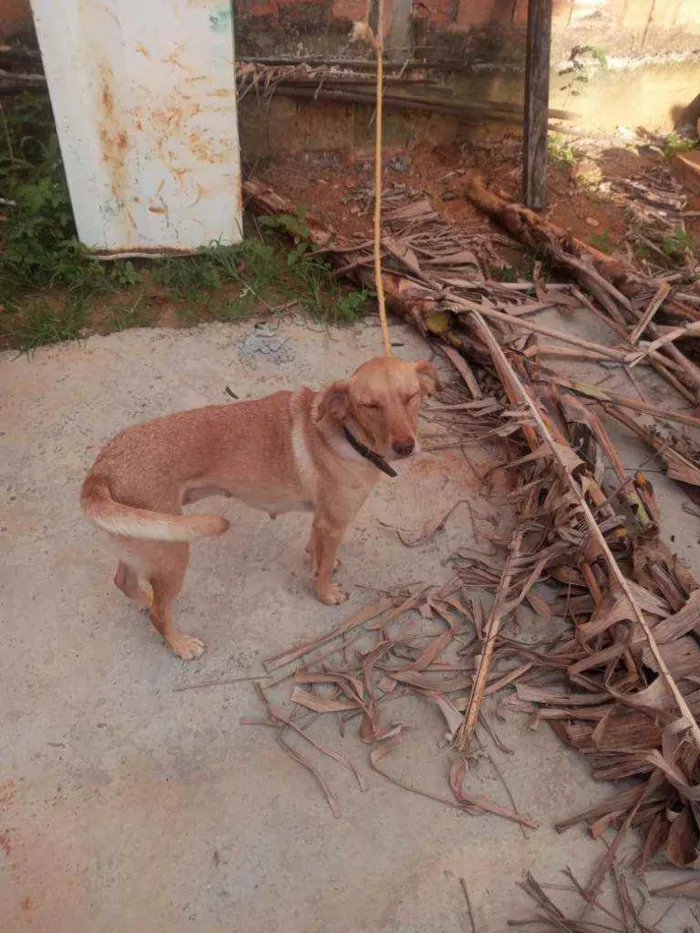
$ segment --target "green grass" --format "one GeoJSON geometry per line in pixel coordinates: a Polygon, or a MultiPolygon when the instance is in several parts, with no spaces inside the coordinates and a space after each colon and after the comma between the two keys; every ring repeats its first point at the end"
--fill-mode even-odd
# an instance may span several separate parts
{"type": "Polygon", "coordinates": [[[513,266],[505,265],[500,266],[495,266],[491,269],[493,280],[508,283],[514,283],[518,281],[518,272],[513,266]]]}
{"type": "Polygon", "coordinates": [[[310,232],[305,220],[306,208],[300,205],[293,214],[262,219],[260,226],[235,247],[213,243],[196,256],[153,260],[98,261],[77,240],[61,158],[48,97],[39,93],[30,93],[0,103],[0,193],[9,203],[0,207],[0,345],[29,351],[40,345],[139,326],[153,326],[162,321],[188,326],[204,321],[234,322],[252,314],[278,314],[291,309],[332,324],[348,324],[357,320],[368,308],[370,294],[347,288],[335,279],[326,260],[314,255],[306,241],[310,232]]]}
{"type": "Polygon", "coordinates": [[[695,243],[693,237],[679,226],[671,236],[664,238],[661,242],[661,249],[668,257],[675,260],[679,260],[684,258],[686,252],[694,253],[695,249],[695,243]]]}
{"type": "Polygon", "coordinates": [[[670,158],[676,153],[689,151],[695,149],[698,143],[697,139],[679,135],[678,133],[672,132],[665,138],[663,146],[665,155],[670,158]]]}
{"type": "Polygon", "coordinates": [[[120,331],[130,328],[152,326],[157,312],[149,303],[143,291],[131,301],[120,302],[113,310],[109,318],[110,325],[108,330],[115,331],[120,331]]]}
{"type": "Polygon", "coordinates": [[[571,167],[574,163],[576,159],[576,153],[573,147],[567,140],[565,136],[551,132],[548,137],[548,152],[550,157],[553,162],[571,167]]]}
{"type": "Polygon", "coordinates": [[[40,345],[78,339],[86,323],[86,307],[83,299],[73,297],[65,300],[58,309],[46,299],[35,297],[20,304],[11,303],[3,308],[0,324],[0,336],[5,338],[8,346],[16,347],[24,352],[30,352],[40,345]]]}
{"type": "Polygon", "coordinates": [[[651,260],[655,257],[653,251],[645,244],[635,240],[632,245],[633,252],[638,259],[643,260],[651,260]]]}
{"type": "Polygon", "coordinates": [[[609,254],[613,253],[615,249],[615,244],[608,230],[600,234],[593,234],[589,235],[589,243],[601,252],[609,254]]]}

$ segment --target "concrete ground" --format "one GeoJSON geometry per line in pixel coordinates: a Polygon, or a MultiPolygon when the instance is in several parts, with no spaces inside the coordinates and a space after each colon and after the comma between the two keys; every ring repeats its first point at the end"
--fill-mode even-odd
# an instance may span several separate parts
{"type": "MultiPolygon", "coordinates": [[[[504,933],[508,920],[532,916],[532,905],[516,884],[528,869],[543,883],[563,883],[559,871],[568,865],[583,882],[603,848],[579,827],[557,836],[551,824],[604,798],[611,788],[591,782],[585,761],[564,748],[546,726],[534,732],[514,713],[497,729],[514,754],[491,750],[521,811],[541,825],[527,832],[495,816],[469,816],[401,791],[370,771],[366,750],[352,730],[342,740],[329,721],[316,722],[312,734],[352,759],[369,782],[362,794],[350,774],[326,759],[314,759],[339,800],[343,815],[335,820],[310,775],[281,751],[269,729],[240,726],[239,718],[263,713],[250,682],[176,692],[187,683],[260,673],[262,659],[326,631],[382,589],[417,580],[441,582],[450,573],[443,562],[457,548],[476,545],[467,514],[460,511],[430,543],[408,550],[383,523],[417,532],[428,519],[472,491],[463,461],[451,455],[423,455],[394,482],[384,478],[345,542],[339,579],[352,590],[351,602],[336,608],[324,607],[311,597],[303,552],[309,516],[292,515],[276,520],[217,498],[203,504],[233,520],[229,535],[195,547],[185,590],[175,607],[178,622],[207,642],[204,658],[187,666],[170,655],[146,620],[110,583],[115,563],[95,529],[78,514],[79,485],[99,446],[125,425],[176,410],[226,400],[225,385],[244,398],[305,382],[314,386],[346,374],[380,347],[375,326],[333,332],[287,323],[270,339],[247,324],[210,325],[187,331],[141,330],[40,350],[30,358],[5,355],[0,361],[1,615],[0,744],[0,928],[3,933],[116,933],[216,933],[460,933],[469,928],[459,878],[467,879],[478,933],[504,933]]],[[[386,763],[403,780],[449,795],[437,713],[413,700],[400,717],[413,722],[415,738],[386,763]]],[[[488,761],[475,762],[466,786],[509,806],[504,790],[488,761]]],[[[391,327],[405,357],[423,356],[426,348],[407,327],[391,327]]],[[[677,533],[691,519],[662,482],[659,488],[677,533]]],[[[664,933],[680,929],[690,916],[678,903],[658,928],[664,933]]],[[[697,534],[680,553],[697,565],[697,534]]],[[[625,454],[639,463],[644,455],[632,445],[625,454]]],[[[492,505],[475,500],[475,509],[485,515],[492,505]]],[[[666,904],[649,911],[653,921],[666,904]]]]}

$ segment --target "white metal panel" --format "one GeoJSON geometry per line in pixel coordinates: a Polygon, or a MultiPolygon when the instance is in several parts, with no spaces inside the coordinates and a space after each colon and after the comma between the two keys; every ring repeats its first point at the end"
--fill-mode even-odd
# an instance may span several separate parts
{"type": "Polygon", "coordinates": [[[79,236],[90,247],[111,251],[178,249],[191,250],[216,242],[235,243],[241,240],[241,192],[231,0],[31,0],[79,236]]]}

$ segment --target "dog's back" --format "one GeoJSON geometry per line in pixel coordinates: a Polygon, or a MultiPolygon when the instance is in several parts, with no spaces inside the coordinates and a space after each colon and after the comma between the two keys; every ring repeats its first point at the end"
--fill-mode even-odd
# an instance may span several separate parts
{"type": "Polygon", "coordinates": [[[183,499],[195,500],[197,490],[220,491],[258,508],[284,510],[303,493],[294,451],[295,415],[307,414],[315,394],[305,388],[296,393],[281,391],[261,399],[189,410],[146,422],[125,429],[101,450],[82,487],[81,506],[85,515],[106,530],[116,535],[157,540],[185,541],[202,535],[220,534],[228,528],[228,522],[216,516],[180,516],[183,499]]]}

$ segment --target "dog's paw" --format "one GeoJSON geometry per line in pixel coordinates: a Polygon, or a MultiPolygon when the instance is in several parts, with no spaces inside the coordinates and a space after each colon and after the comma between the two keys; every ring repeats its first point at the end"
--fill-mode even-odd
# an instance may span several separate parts
{"type": "Polygon", "coordinates": [[[320,601],[328,605],[337,605],[347,600],[349,595],[337,584],[332,584],[320,591],[316,591],[320,601]]]}
{"type": "Polygon", "coordinates": [[[205,646],[203,642],[195,637],[176,632],[168,640],[170,646],[174,653],[184,661],[191,661],[200,658],[205,650],[205,646]]]}
{"type": "Polygon", "coordinates": [[[151,594],[141,589],[136,599],[139,611],[146,614],[149,614],[152,608],[153,600],[152,592],[151,594]]]}

